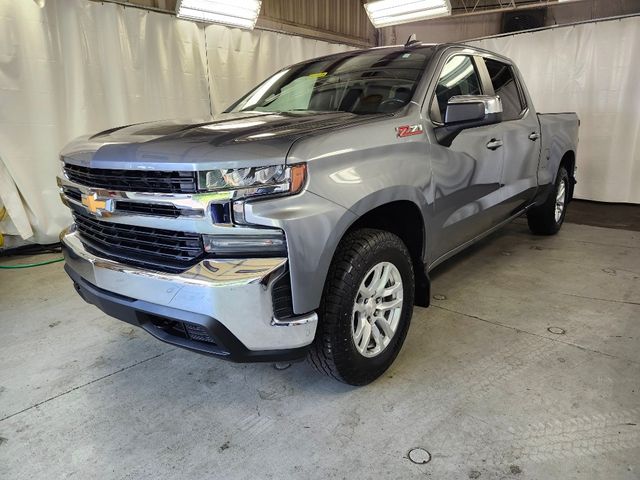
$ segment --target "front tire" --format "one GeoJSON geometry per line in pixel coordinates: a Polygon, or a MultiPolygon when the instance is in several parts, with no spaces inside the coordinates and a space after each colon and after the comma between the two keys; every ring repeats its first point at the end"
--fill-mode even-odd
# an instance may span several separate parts
{"type": "Polygon", "coordinates": [[[540,235],[552,235],[557,233],[563,224],[566,213],[566,209],[569,198],[569,176],[565,167],[561,166],[556,177],[556,181],[545,203],[537,207],[531,208],[527,213],[527,218],[529,227],[532,233],[540,235]]]}
{"type": "Polygon", "coordinates": [[[403,343],[410,324],[413,308],[415,282],[411,257],[405,245],[399,237],[389,232],[371,229],[362,229],[347,234],[338,247],[328,274],[319,311],[320,319],[317,335],[309,356],[310,361],[316,369],[338,380],[351,385],[366,385],[384,373],[394,361],[403,343]]]}

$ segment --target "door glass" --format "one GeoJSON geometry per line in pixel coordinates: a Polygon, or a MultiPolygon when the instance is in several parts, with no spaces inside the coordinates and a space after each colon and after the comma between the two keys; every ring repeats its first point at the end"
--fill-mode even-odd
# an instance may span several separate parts
{"type": "Polygon", "coordinates": [[[437,84],[434,98],[431,107],[431,116],[434,121],[441,122],[445,115],[447,104],[451,97],[459,95],[477,95],[481,94],[480,81],[473,61],[471,57],[463,55],[456,55],[449,59],[443,68],[437,84]]]}
{"type": "Polygon", "coordinates": [[[508,65],[497,61],[485,58],[485,64],[489,73],[496,95],[500,97],[503,105],[503,120],[505,121],[517,119],[525,108],[515,78],[512,68],[508,65]]]}

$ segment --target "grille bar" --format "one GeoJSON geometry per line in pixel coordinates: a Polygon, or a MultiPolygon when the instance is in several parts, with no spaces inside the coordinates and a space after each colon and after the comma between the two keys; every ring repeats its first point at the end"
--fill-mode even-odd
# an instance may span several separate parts
{"type": "Polygon", "coordinates": [[[68,197],[76,201],[81,202],[82,198],[81,199],[82,195],[80,191],[80,190],[77,189],[72,187],[63,187],[63,193],[68,197]]]}
{"type": "MultiPolygon", "coordinates": [[[[119,213],[124,212],[132,214],[176,218],[183,216],[192,217],[204,216],[204,210],[184,207],[177,207],[172,204],[167,204],[143,202],[138,202],[122,200],[116,200],[116,205],[115,210],[119,213]]],[[[64,195],[78,202],[82,202],[82,192],[76,188],[64,186],[63,191],[64,195]]]]}
{"type": "Polygon", "coordinates": [[[64,164],[64,170],[66,175],[70,180],[79,184],[91,187],[122,191],[135,192],[164,193],[197,193],[197,172],[183,171],[158,171],[106,169],[91,168],[69,164],[64,164]]]}
{"type": "Polygon", "coordinates": [[[167,217],[176,218],[182,216],[203,216],[203,210],[189,208],[177,207],[171,204],[165,204],[141,202],[133,202],[120,200],[116,200],[116,212],[125,212],[134,214],[167,217]]]}
{"type": "Polygon", "coordinates": [[[182,272],[197,263],[204,253],[200,234],[173,231],[100,221],[82,214],[75,213],[74,218],[80,238],[88,249],[101,256],[128,264],[137,265],[156,270],[174,273],[182,272]]]}

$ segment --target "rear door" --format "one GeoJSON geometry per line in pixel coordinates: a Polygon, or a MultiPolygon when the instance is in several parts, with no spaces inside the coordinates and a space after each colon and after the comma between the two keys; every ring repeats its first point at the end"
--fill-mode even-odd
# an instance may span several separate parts
{"type": "Polygon", "coordinates": [[[501,124],[503,144],[504,162],[500,180],[502,199],[497,214],[496,221],[504,220],[520,210],[523,206],[532,200],[537,190],[537,175],[540,152],[540,129],[538,119],[534,109],[527,106],[527,98],[515,68],[510,64],[491,57],[484,57],[484,61],[495,95],[500,97],[503,107],[503,120],[501,124]]]}
{"type": "MultiPolygon", "coordinates": [[[[501,124],[472,128],[460,131],[451,142],[439,143],[434,138],[430,155],[435,186],[434,210],[432,230],[432,262],[484,232],[491,227],[495,208],[500,201],[500,178],[503,160],[503,149],[498,146],[502,140],[501,124]]],[[[487,94],[483,85],[477,63],[483,59],[467,54],[456,53],[442,59],[436,73],[438,80],[429,102],[429,117],[436,129],[441,127],[448,100],[454,96],[487,94]]]]}

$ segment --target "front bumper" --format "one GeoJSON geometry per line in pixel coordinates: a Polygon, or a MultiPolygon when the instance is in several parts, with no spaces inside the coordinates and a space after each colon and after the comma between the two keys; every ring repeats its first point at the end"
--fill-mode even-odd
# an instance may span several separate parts
{"type": "Polygon", "coordinates": [[[74,282],[76,290],[88,303],[92,303],[109,315],[142,328],[161,340],[180,347],[234,361],[266,361],[289,360],[303,357],[314,338],[317,325],[317,316],[314,312],[281,320],[274,317],[272,294],[274,284],[287,272],[287,258],[204,260],[184,273],[174,274],[149,271],[94,256],[85,249],[77,233],[66,229],[60,236],[66,263],[65,269],[74,282]]]}

